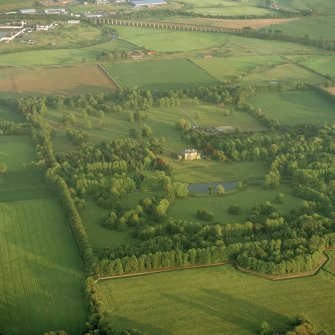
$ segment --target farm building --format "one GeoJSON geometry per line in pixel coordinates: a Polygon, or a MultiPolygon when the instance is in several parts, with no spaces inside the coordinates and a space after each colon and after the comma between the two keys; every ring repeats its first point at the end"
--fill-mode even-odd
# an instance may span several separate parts
{"type": "Polygon", "coordinates": [[[66,14],[67,13],[65,8],[49,8],[44,10],[45,14],[52,15],[66,14]]]}
{"type": "Polygon", "coordinates": [[[201,158],[201,156],[197,149],[185,149],[181,154],[177,155],[177,159],[180,160],[196,160],[201,158]]]}
{"type": "Polygon", "coordinates": [[[36,9],[22,9],[18,11],[21,13],[19,14],[27,15],[36,14],[36,9]]]}
{"type": "Polygon", "coordinates": [[[164,0],[131,0],[130,2],[137,7],[152,7],[160,5],[165,5],[168,3],[164,0]]]}

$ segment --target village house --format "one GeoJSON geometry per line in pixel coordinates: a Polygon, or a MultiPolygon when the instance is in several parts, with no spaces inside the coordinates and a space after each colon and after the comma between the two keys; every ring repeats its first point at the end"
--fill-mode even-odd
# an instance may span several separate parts
{"type": "Polygon", "coordinates": [[[201,155],[200,154],[197,150],[198,149],[185,149],[181,154],[177,155],[177,159],[180,160],[196,160],[201,159],[201,155]]]}

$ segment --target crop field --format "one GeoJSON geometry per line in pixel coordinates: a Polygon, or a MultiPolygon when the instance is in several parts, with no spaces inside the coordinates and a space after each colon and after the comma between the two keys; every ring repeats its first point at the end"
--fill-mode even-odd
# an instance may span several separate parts
{"type": "Polygon", "coordinates": [[[3,10],[17,9],[18,8],[30,7],[33,5],[34,1],[32,0],[0,0],[0,9],[3,10]]]}
{"type": "MultiPolygon", "coordinates": [[[[256,39],[218,33],[187,31],[180,31],[163,29],[145,28],[122,26],[117,26],[116,29],[120,34],[120,38],[135,45],[159,52],[188,52],[198,50],[202,50],[217,47],[224,47],[224,51],[230,51],[237,55],[254,53],[259,54],[263,53],[272,56],[276,53],[280,54],[291,53],[314,52],[318,49],[314,47],[289,42],[265,40],[256,39]]],[[[0,63],[1,65],[1,56],[0,63]]]]}
{"type": "Polygon", "coordinates": [[[117,88],[116,84],[96,65],[89,65],[85,66],[81,66],[46,68],[11,70],[3,70],[0,74],[0,95],[8,96],[27,95],[63,95],[78,94],[93,93],[116,90],[117,88]]]}
{"type": "Polygon", "coordinates": [[[218,46],[224,45],[228,39],[227,35],[223,34],[200,32],[178,31],[161,29],[145,28],[119,26],[115,28],[120,33],[120,38],[141,47],[145,47],[148,49],[160,52],[183,52],[206,49],[218,46]]]}
{"type": "Polygon", "coordinates": [[[42,174],[38,171],[31,169],[21,171],[7,172],[0,176],[0,202],[13,202],[20,200],[27,200],[38,199],[43,197],[48,197],[53,194],[51,190],[46,187],[44,179],[42,174]]]}
{"type": "Polygon", "coordinates": [[[133,50],[134,46],[124,41],[118,40],[113,40],[108,42],[100,43],[99,44],[77,49],[73,48],[64,49],[34,50],[0,54],[0,67],[12,66],[17,67],[22,67],[45,66],[54,65],[71,64],[96,61],[103,51],[123,50],[128,51],[133,50]]]}
{"type": "Polygon", "coordinates": [[[237,55],[255,54],[258,55],[267,55],[272,56],[292,53],[297,54],[313,52],[313,53],[317,51],[317,48],[305,45],[289,42],[280,41],[272,40],[264,40],[239,36],[230,35],[229,39],[225,47],[228,50],[237,55]]]}
{"type": "Polygon", "coordinates": [[[225,57],[203,58],[192,59],[192,61],[201,67],[206,71],[218,79],[222,81],[226,80],[241,79],[246,75],[258,69],[262,69],[264,67],[271,67],[278,64],[285,62],[285,60],[280,56],[239,56],[235,57],[225,57]]]}
{"type": "Polygon", "coordinates": [[[51,329],[63,329],[72,335],[78,334],[86,317],[86,308],[82,292],[84,283],[80,263],[80,258],[70,231],[66,228],[65,219],[61,207],[54,198],[31,200],[0,204],[0,284],[0,331],[5,334],[22,335],[41,334],[51,329]]]}
{"type": "Polygon", "coordinates": [[[327,122],[335,122],[334,104],[329,101],[314,91],[300,91],[298,92],[289,92],[265,94],[261,94],[249,98],[249,100],[256,108],[260,108],[266,114],[278,120],[281,125],[292,125],[308,123],[314,123],[321,124],[327,122]]]}
{"type": "Polygon", "coordinates": [[[244,78],[243,82],[250,84],[255,82],[259,83],[278,82],[287,82],[291,81],[300,82],[307,82],[313,84],[319,84],[325,82],[325,78],[309,70],[296,65],[291,63],[287,63],[285,64],[281,64],[276,66],[263,69],[259,71],[255,71],[244,78]]]}
{"type": "Polygon", "coordinates": [[[170,217],[183,220],[203,223],[205,222],[198,219],[197,220],[196,213],[198,209],[205,209],[214,214],[214,221],[223,224],[240,222],[241,223],[245,221],[252,207],[261,202],[267,201],[271,201],[281,212],[286,213],[291,210],[302,206],[302,200],[290,194],[292,189],[282,184],[277,190],[267,190],[260,186],[250,186],[240,191],[229,192],[222,196],[210,196],[206,195],[202,196],[188,197],[184,199],[178,199],[173,205],[168,213],[170,217]],[[228,208],[233,204],[238,204],[241,208],[241,214],[237,215],[232,215],[228,213],[228,208]],[[280,204],[276,203],[276,198],[279,192],[284,194],[284,201],[280,204]]]}
{"type": "Polygon", "coordinates": [[[306,315],[314,323],[332,335],[335,331],[334,319],[328,316],[335,315],[335,307],[333,303],[335,296],[334,286],[335,278],[323,271],[312,277],[273,282],[268,280],[239,272],[229,265],[209,268],[186,270],[122,279],[106,281],[99,284],[99,288],[102,299],[110,314],[111,321],[121,329],[127,327],[142,329],[145,334],[156,335],[182,335],[186,334],[201,335],[205,334],[220,335],[226,334],[243,335],[249,335],[256,332],[262,322],[267,321],[273,329],[285,328],[289,326],[293,317],[297,312],[306,315]]]}
{"type": "Polygon", "coordinates": [[[248,27],[255,29],[283,23],[289,22],[297,18],[282,18],[260,19],[222,19],[199,17],[186,17],[176,16],[174,17],[167,17],[166,21],[182,23],[189,24],[201,25],[221,27],[229,28],[240,29],[248,27]]]}
{"type": "Polygon", "coordinates": [[[325,12],[328,10],[334,9],[334,2],[331,0],[319,0],[316,2],[313,0],[278,0],[277,2],[279,6],[283,7],[284,8],[291,8],[300,10],[313,9],[317,10],[318,11],[325,12]]]}
{"type": "Polygon", "coordinates": [[[7,164],[7,171],[10,172],[20,170],[29,165],[33,161],[35,154],[34,148],[33,148],[29,137],[24,135],[20,136],[12,136],[2,135],[0,138],[0,162],[7,164]]]}
{"type": "Polygon", "coordinates": [[[228,16],[239,15],[264,15],[269,13],[274,14],[269,10],[264,8],[260,8],[255,5],[255,1],[247,1],[239,2],[227,0],[220,1],[218,0],[208,0],[204,1],[194,0],[188,0],[183,2],[187,5],[192,5],[192,8],[188,10],[195,13],[203,14],[218,15],[228,16]]]}
{"type": "MultiPolygon", "coordinates": [[[[319,16],[306,18],[302,18],[298,20],[295,20],[268,27],[269,28],[280,30],[285,34],[302,37],[308,34],[309,38],[318,39],[322,38],[326,40],[334,41],[334,25],[335,15],[328,15],[330,16],[319,16]]],[[[333,4],[333,10],[335,9],[335,7],[333,4]]],[[[334,14],[334,11],[329,13],[334,14]]]]}
{"type": "Polygon", "coordinates": [[[123,86],[130,88],[135,86],[144,87],[154,90],[167,89],[178,89],[193,86],[204,86],[209,84],[213,84],[218,81],[206,72],[188,60],[164,60],[160,61],[152,61],[113,63],[103,65],[112,75],[115,80],[123,86]]]}

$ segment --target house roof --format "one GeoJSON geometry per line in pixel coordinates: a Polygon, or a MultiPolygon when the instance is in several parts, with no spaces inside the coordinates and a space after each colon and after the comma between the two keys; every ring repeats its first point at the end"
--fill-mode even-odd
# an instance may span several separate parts
{"type": "Polygon", "coordinates": [[[131,4],[132,3],[136,6],[154,5],[162,4],[166,4],[168,2],[164,0],[131,0],[131,4]]]}

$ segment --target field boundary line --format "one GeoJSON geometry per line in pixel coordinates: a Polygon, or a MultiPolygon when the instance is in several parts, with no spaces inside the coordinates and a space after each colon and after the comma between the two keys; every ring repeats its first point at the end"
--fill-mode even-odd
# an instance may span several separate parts
{"type": "Polygon", "coordinates": [[[107,76],[109,80],[116,84],[116,85],[120,90],[122,87],[120,83],[117,79],[113,78],[113,77],[108,71],[102,64],[99,63],[97,64],[99,69],[106,75],[104,76],[107,76]]]}
{"type": "Polygon", "coordinates": [[[218,263],[210,264],[203,264],[193,265],[177,268],[178,267],[170,268],[164,268],[155,270],[151,270],[134,273],[122,274],[123,275],[106,276],[97,278],[95,281],[97,283],[101,281],[109,280],[114,279],[119,279],[146,275],[169,272],[185,270],[199,268],[204,268],[211,267],[220,266],[228,264],[234,264],[230,261],[227,261],[218,263]]]}
{"type": "Polygon", "coordinates": [[[291,63],[295,65],[308,71],[320,76],[328,80],[330,79],[325,75],[305,65],[289,58],[286,56],[282,56],[286,59],[291,63]]]}
{"type": "Polygon", "coordinates": [[[188,58],[188,62],[189,61],[199,69],[202,71],[206,72],[206,73],[216,81],[220,83],[222,83],[222,80],[217,77],[216,77],[210,73],[205,69],[194,61],[192,58],[188,58]]]}

